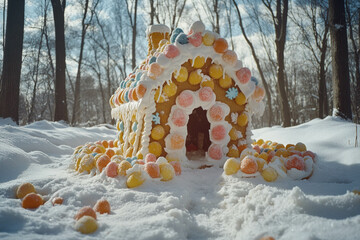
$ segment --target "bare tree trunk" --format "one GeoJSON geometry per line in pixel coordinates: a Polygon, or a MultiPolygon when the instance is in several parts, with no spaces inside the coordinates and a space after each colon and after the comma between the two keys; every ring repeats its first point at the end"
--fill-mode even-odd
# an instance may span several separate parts
{"type": "Polygon", "coordinates": [[[330,31],[331,41],[332,63],[332,69],[333,73],[332,77],[333,81],[333,103],[335,112],[334,113],[335,115],[345,119],[352,119],[351,103],[350,94],[350,82],[348,62],[348,51],[347,34],[345,17],[344,0],[329,0],[329,15],[330,31]]]}
{"type": "Polygon", "coordinates": [[[12,0],[8,2],[7,22],[3,67],[0,95],[0,117],[6,118],[9,117],[13,119],[18,125],[19,121],[19,115],[18,111],[19,107],[19,94],[20,82],[22,59],[24,24],[24,18],[25,0],[12,0]]]}
{"type": "Polygon", "coordinates": [[[156,0],[150,0],[150,25],[154,25],[154,19],[156,14],[155,10],[156,10],[154,5],[154,1],[156,0]]]}
{"type": "Polygon", "coordinates": [[[319,118],[324,118],[324,112],[326,116],[328,113],[326,105],[327,105],[326,97],[327,93],[326,88],[326,80],[325,61],[327,49],[327,43],[328,39],[327,38],[329,26],[327,23],[325,26],[325,30],[322,41],[322,46],[320,49],[320,54],[321,52],[319,67],[320,68],[319,75],[319,90],[318,88],[319,94],[319,118]]]}
{"type": "Polygon", "coordinates": [[[219,34],[220,34],[219,18],[218,2],[218,0],[213,0],[214,9],[215,17],[215,26],[214,31],[219,34]]]}
{"type": "Polygon", "coordinates": [[[65,58],[66,60],[65,45],[64,22],[65,0],[61,2],[58,0],[51,0],[52,4],[54,18],[55,28],[55,38],[56,60],[56,66],[55,89],[55,113],[54,120],[58,121],[62,120],[68,122],[68,117],[66,95],[66,80],[65,76],[66,66],[65,58]]]}
{"type": "Polygon", "coordinates": [[[134,13],[134,19],[132,29],[133,27],[132,36],[132,68],[133,70],[136,66],[136,44],[137,26],[137,8],[138,0],[135,0],[134,13]]]}
{"type": "Polygon", "coordinates": [[[2,41],[3,39],[2,43],[3,55],[4,57],[5,43],[5,33],[6,17],[6,5],[7,1],[5,0],[4,0],[3,11],[3,20],[2,29],[3,27],[2,36],[2,41]]]}

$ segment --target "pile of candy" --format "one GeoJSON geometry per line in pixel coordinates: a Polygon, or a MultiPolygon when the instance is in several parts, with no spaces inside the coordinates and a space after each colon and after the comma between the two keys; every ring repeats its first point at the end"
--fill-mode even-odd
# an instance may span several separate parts
{"type": "Polygon", "coordinates": [[[315,154],[312,152],[307,150],[306,145],[300,142],[294,145],[290,144],[284,145],[276,142],[266,141],[260,139],[252,143],[252,148],[247,148],[243,150],[239,158],[229,158],[224,165],[224,171],[226,175],[231,175],[236,174],[241,177],[254,177],[260,175],[267,181],[270,182],[274,181],[279,177],[289,177],[293,179],[302,179],[309,178],[313,171],[313,165],[315,158],[315,154]]]}
{"type": "Polygon", "coordinates": [[[73,164],[73,168],[80,173],[85,172],[96,174],[105,173],[107,177],[114,178],[126,178],[127,187],[132,188],[142,185],[147,179],[158,179],[162,181],[168,181],[173,179],[175,175],[181,175],[181,166],[179,161],[175,159],[167,159],[163,157],[157,157],[151,153],[147,154],[144,159],[139,159],[136,157],[129,157],[125,158],[120,155],[120,149],[113,145],[113,141],[99,141],[95,143],[90,143],[77,147],[72,157],[73,164]]]}

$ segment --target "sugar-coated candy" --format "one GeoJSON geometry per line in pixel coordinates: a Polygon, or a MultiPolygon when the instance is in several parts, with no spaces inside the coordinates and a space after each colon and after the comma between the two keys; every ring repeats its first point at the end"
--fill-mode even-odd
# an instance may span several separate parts
{"type": "Polygon", "coordinates": [[[224,165],[224,171],[226,175],[232,175],[237,173],[240,169],[240,161],[235,158],[231,158],[227,159],[224,165]]]}
{"type": "Polygon", "coordinates": [[[156,89],[154,96],[154,100],[159,103],[161,103],[165,102],[165,98],[164,97],[161,93],[161,91],[160,93],[161,89],[160,87],[156,89]]]}
{"type": "Polygon", "coordinates": [[[115,178],[118,174],[118,164],[115,162],[111,162],[107,165],[106,170],[106,174],[108,177],[115,178]]]}
{"type": "Polygon", "coordinates": [[[212,64],[209,69],[209,75],[214,79],[218,79],[223,76],[223,69],[221,65],[216,64],[212,64]]]}
{"type": "Polygon", "coordinates": [[[95,219],[97,218],[96,215],[95,211],[89,206],[85,206],[78,210],[78,211],[74,217],[75,220],[78,220],[84,216],[89,216],[94,218],[95,219]]]}
{"type": "Polygon", "coordinates": [[[260,87],[261,86],[256,86],[255,90],[252,96],[252,97],[255,101],[259,102],[263,99],[265,95],[265,91],[264,88],[260,87]]]}
{"type": "Polygon", "coordinates": [[[302,171],[305,169],[305,163],[302,157],[295,155],[293,155],[288,158],[285,164],[286,168],[286,169],[291,170],[289,169],[295,168],[302,171]]]}
{"type": "Polygon", "coordinates": [[[186,68],[182,66],[179,71],[174,71],[174,78],[175,78],[177,82],[185,82],[188,78],[188,72],[187,68],[186,68]]]}
{"type": "Polygon", "coordinates": [[[174,45],[173,44],[169,44],[168,46],[167,44],[164,50],[164,53],[166,57],[171,59],[177,57],[180,53],[179,49],[174,45]]]}
{"type": "Polygon", "coordinates": [[[232,86],[232,81],[231,77],[229,77],[226,73],[224,78],[223,75],[219,80],[219,84],[221,87],[226,89],[232,86]]]}
{"type": "Polygon", "coordinates": [[[27,194],[32,193],[36,193],[35,186],[34,188],[33,184],[26,182],[28,183],[24,183],[20,185],[17,189],[16,193],[16,197],[20,199],[26,196],[27,194]]]}
{"type": "Polygon", "coordinates": [[[249,81],[251,77],[251,73],[249,69],[247,68],[242,68],[240,69],[236,72],[236,74],[237,78],[241,84],[247,84],[249,81]]]}
{"type": "Polygon", "coordinates": [[[199,99],[204,102],[210,102],[214,97],[214,93],[210,87],[202,87],[199,91],[199,99]]]}
{"type": "Polygon", "coordinates": [[[170,40],[171,43],[174,43],[179,34],[183,33],[183,30],[180,28],[176,28],[172,33],[170,40]]]}
{"type": "Polygon", "coordinates": [[[134,87],[130,93],[130,98],[134,100],[132,101],[136,101],[139,100],[138,95],[137,97],[136,86],[134,86],[134,87]]]}
{"type": "Polygon", "coordinates": [[[137,84],[136,91],[137,96],[140,100],[145,94],[147,89],[145,85],[141,84],[139,84],[138,86],[137,84]]]}
{"type": "Polygon", "coordinates": [[[150,63],[156,62],[156,57],[154,56],[152,56],[149,61],[148,64],[152,64],[150,63]]]}
{"type": "Polygon", "coordinates": [[[238,135],[238,130],[237,132],[236,128],[233,127],[230,131],[229,134],[231,140],[234,141],[238,139],[239,138],[238,135]]]}
{"type": "Polygon", "coordinates": [[[219,38],[214,41],[213,47],[215,51],[215,52],[219,53],[223,53],[228,49],[228,45],[227,41],[223,38],[219,38]]]}
{"type": "Polygon", "coordinates": [[[108,148],[109,146],[108,147],[108,142],[106,140],[102,140],[104,141],[101,141],[101,144],[105,147],[103,148],[108,148]]]}
{"type": "Polygon", "coordinates": [[[190,27],[190,33],[201,33],[205,31],[205,26],[202,21],[197,21],[193,23],[190,27]]]}
{"type": "Polygon", "coordinates": [[[172,165],[168,163],[162,163],[164,164],[160,164],[159,168],[160,168],[161,181],[168,181],[172,179],[173,179],[174,175],[175,175],[175,171],[172,165]]]}
{"type": "Polygon", "coordinates": [[[93,167],[94,169],[95,164],[93,155],[90,155],[88,154],[84,156],[81,160],[79,166],[78,171],[81,172],[87,171],[90,172],[93,167]]]}
{"type": "Polygon", "coordinates": [[[178,105],[184,108],[186,108],[192,106],[194,102],[194,97],[191,91],[189,90],[184,90],[178,95],[176,101],[178,105]]]}
{"type": "Polygon", "coordinates": [[[257,87],[259,83],[258,79],[252,76],[250,79],[251,81],[255,83],[255,84],[257,87]]]}
{"type": "Polygon", "coordinates": [[[133,188],[137,187],[141,185],[145,182],[145,178],[141,175],[141,172],[135,172],[131,173],[127,180],[127,187],[129,188],[133,188]]]}
{"type": "Polygon", "coordinates": [[[88,234],[92,233],[96,231],[98,227],[97,221],[92,217],[88,216],[85,216],[81,218],[75,223],[75,229],[83,234],[88,234]]]}
{"type": "Polygon", "coordinates": [[[54,197],[51,202],[52,202],[52,204],[53,206],[58,205],[62,205],[64,200],[62,197],[54,197]]]}
{"type": "Polygon", "coordinates": [[[258,145],[254,145],[256,146],[253,146],[253,148],[256,152],[260,154],[261,150],[261,149],[258,145]]]}
{"type": "Polygon", "coordinates": [[[174,133],[170,135],[170,145],[171,149],[177,149],[175,150],[182,149],[184,147],[185,141],[184,137],[181,135],[177,133],[174,133]]]}
{"type": "Polygon", "coordinates": [[[219,141],[223,140],[226,136],[227,135],[225,127],[222,125],[217,125],[210,130],[211,136],[214,140],[219,141]]]}
{"type": "Polygon", "coordinates": [[[163,70],[159,63],[153,62],[155,63],[153,63],[149,65],[148,76],[153,79],[154,79],[160,75],[161,75],[161,74],[163,70]]]}
{"type": "Polygon", "coordinates": [[[163,92],[167,97],[171,97],[175,95],[177,91],[177,86],[174,82],[170,82],[166,84],[165,84],[163,88],[163,92]]]}
{"type": "Polygon", "coordinates": [[[227,155],[229,157],[231,157],[238,158],[240,155],[239,149],[234,145],[230,147],[228,152],[227,155]]]}
{"type": "Polygon", "coordinates": [[[211,120],[216,121],[221,121],[223,120],[225,116],[225,112],[222,106],[218,104],[214,104],[208,111],[209,111],[209,115],[211,119],[211,120]]]}
{"type": "Polygon", "coordinates": [[[129,96],[129,89],[127,88],[124,93],[124,100],[125,102],[129,102],[130,101],[129,96]]]}
{"type": "Polygon", "coordinates": [[[144,169],[148,174],[151,178],[159,178],[160,176],[160,169],[158,164],[154,162],[149,162],[145,164],[145,168],[144,169]]]}
{"type": "Polygon", "coordinates": [[[177,36],[176,41],[176,42],[182,45],[188,44],[189,42],[189,40],[186,34],[182,33],[181,33],[177,36]]]}
{"type": "Polygon", "coordinates": [[[295,150],[302,152],[306,151],[307,149],[305,144],[301,142],[297,142],[299,143],[296,143],[295,148],[295,150]]]}
{"type": "Polygon", "coordinates": [[[201,71],[202,70],[194,70],[196,71],[192,71],[189,76],[188,80],[191,85],[195,85],[199,84],[202,80],[203,78],[201,74],[200,75],[201,71]]]}
{"type": "Polygon", "coordinates": [[[241,164],[240,167],[241,171],[247,174],[253,174],[258,170],[258,166],[256,160],[248,156],[247,156],[241,160],[241,164]]]}
{"type": "Polygon", "coordinates": [[[244,113],[243,113],[239,115],[237,119],[237,124],[242,127],[246,126],[248,122],[248,118],[246,114],[244,113]]]}
{"type": "Polygon", "coordinates": [[[235,65],[237,61],[237,54],[232,50],[228,50],[223,54],[222,58],[224,61],[226,63],[231,66],[235,66],[235,65]]]}
{"type": "Polygon", "coordinates": [[[192,67],[197,68],[202,68],[204,66],[205,62],[205,57],[199,56],[197,56],[193,61],[192,59],[190,60],[192,64],[191,63],[192,67]]]}
{"type": "Polygon", "coordinates": [[[159,140],[163,138],[165,134],[165,129],[160,125],[156,125],[151,131],[151,137],[155,140],[159,140]]]}
{"type": "Polygon", "coordinates": [[[158,157],[161,155],[162,151],[162,147],[160,143],[158,142],[151,142],[149,145],[149,152],[154,154],[157,158],[158,157]]]}
{"type": "Polygon", "coordinates": [[[268,156],[269,156],[267,152],[263,151],[263,152],[259,154],[258,158],[261,158],[266,161],[268,160],[268,156]]]}
{"type": "Polygon", "coordinates": [[[201,83],[201,87],[209,87],[213,90],[215,86],[214,81],[210,78],[208,79],[205,80],[205,78],[201,83]]]}
{"type": "Polygon", "coordinates": [[[188,40],[190,43],[191,44],[196,47],[200,46],[202,43],[202,34],[200,33],[195,33],[191,35],[190,35],[188,39],[188,40]]]}
{"type": "Polygon", "coordinates": [[[96,164],[97,169],[98,169],[101,173],[102,171],[110,162],[110,158],[109,156],[104,154],[105,155],[103,155],[97,159],[96,164]]]}
{"type": "Polygon", "coordinates": [[[94,207],[94,211],[97,212],[101,214],[106,214],[104,213],[110,214],[111,209],[110,204],[106,199],[101,199],[97,201],[94,207]]]}
{"type": "Polygon", "coordinates": [[[44,201],[42,197],[38,194],[32,192],[30,193],[29,193],[23,198],[22,203],[22,207],[26,209],[33,209],[37,208],[42,205],[43,205],[44,201]]]}
{"type": "Polygon", "coordinates": [[[120,176],[126,176],[126,171],[132,167],[130,162],[126,161],[122,161],[119,165],[118,168],[118,172],[120,176]]]}
{"type": "Polygon", "coordinates": [[[278,175],[277,171],[273,168],[272,167],[268,167],[262,170],[261,174],[265,181],[270,182],[272,182],[276,180],[278,176],[278,175]]]}
{"type": "Polygon", "coordinates": [[[181,175],[181,165],[179,161],[170,161],[169,163],[173,166],[175,173],[176,177],[177,176],[181,175]]]}
{"type": "Polygon", "coordinates": [[[308,156],[310,156],[314,161],[315,157],[315,154],[311,151],[305,151],[302,155],[303,157],[308,156]]]}
{"type": "Polygon", "coordinates": [[[203,36],[202,41],[205,46],[212,46],[214,42],[215,38],[215,37],[214,33],[213,33],[209,31],[205,32],[203,36]]]}
{"type": "Polygon", "coordinates": [[[182,110],[178,108],[177,108],[173,110],[171,114],[171,118],[170,118],[173,124],[178,127],[182,127],[186,125],[188,120],[188,115],[182,110]]]}
{"type": "Polygon", "coordinates": [[[262,171],[265,164],[266,163],[268,162],[262,158],[257,157],[256,160],[258,167],[258,171],[261,172],[262,171]]]}
{"type": "Polygon", "coordinates": [[[115,155],[115,151],[113,149],[109,148],[107,150],[106,148],[105,154],[109,156],[109,158],[110,158],[115,155]]]}
{"type": "Polygon", "coordinates": [[[221,146],[216,144],[211,144],[208,150],[208,156],[211,158],[215,160],[221,160],[223,156],[223,152],[221,146]]]}
{"type": "Polygon", "coordinates": [[[235,99],[235,102],[239,105],[244,105],[246,103],[246,99],[245,95],[241,92],[240,92],[235,99]]]}

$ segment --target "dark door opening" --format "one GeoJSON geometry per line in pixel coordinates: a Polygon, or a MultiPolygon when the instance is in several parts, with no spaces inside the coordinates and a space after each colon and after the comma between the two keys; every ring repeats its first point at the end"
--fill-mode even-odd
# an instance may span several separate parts
{"type": "Polygon", "coordinates": [[[187,125],[188,135],[187,133],[186,146],[187,152],[195,152],[195,151],[204,156],[208,149],[211,143],[209,138],[209,134],[210,124],[208,120],[206,115],[207,111],[202,109],[201,107],[194,109],[192,113],[189,116],[189,120],[187,125]]]}

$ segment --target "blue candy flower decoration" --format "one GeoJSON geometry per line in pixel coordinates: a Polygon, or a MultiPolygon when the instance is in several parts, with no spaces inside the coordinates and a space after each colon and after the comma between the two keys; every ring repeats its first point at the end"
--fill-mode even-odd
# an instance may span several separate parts
{"type": "Polygon", "coordinates": [[[160,124],[160,120],[159,113],[156,112],[156,113],[152,115],[152,121],[156,124],[160,124]]]}
{"type": "Polygon", "coordinates": [[[137,129],[138,123],[136,122],[134,122],[132,126],[132,130],[134,133],[137,129]]]}
{"type": "Polygon", "coordinates": [[[130,164],[132,162],[132,158],[128,157],[127,156],[126,161],[128,161],[130,164]]]}
{"type": "Polygon", "coordinates": [[[174,43],[179,34],[183,33],[183,30],[180,28],[176,28],[173,32],[171,36],[170,41],[172,43],[174,43]]]}
{"type": "Polygon", "coordinates": [[[149,65],[152,63],[156,62],[156,59],[158,59],[154,56],[150,58],[152,59],[149,60],[149,65]]]}
{"type": "Polygon", "coordinates": [[[226,95],[225,95],[228,99],[232,100],[236,98],[238,94],[238,92],[237,88],[233,87],[234,88],[230,88],[226,91],[226,95]]]}
{"type": "Polygon", "coordinates": [[[126,81],[122,81],[120,85],[120,86],[122,89],[125,88],[127,82],[126,81]]]}
{"type": "Polygon", "coordinates": [[[189,43],[189,41],[186,34],[182,33],[178,35],[176,39],[176,43],[177,42],[182,45],[184,45],[189,43]]]}
{"type": "Polygon", "coordinates": [[[258,79],[252,76],[250,80],[255,83],[256,87],[259,83],[258,79]]]}

